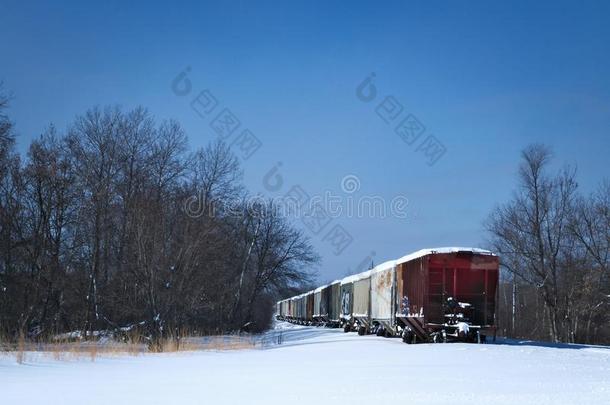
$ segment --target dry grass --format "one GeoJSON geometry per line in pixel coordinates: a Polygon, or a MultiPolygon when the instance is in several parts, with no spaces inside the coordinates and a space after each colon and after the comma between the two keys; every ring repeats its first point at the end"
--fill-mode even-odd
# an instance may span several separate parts
{"type": "MultiPolygon", "coordinates": [[[[262,349],[263,345],[259,337],[247,335],[226,335],[195,337],[189,336],[171,337],[163,340],[158,350],[152,351],[145,342],[140,339],[130,339],[126,342],[107,340],[102,342],[95,340],[84,341],[71,339],[57,340],[49,342],[28,342],[22,334],[17,342],[12,344],[0,344],[2,351],[13,354],[17,363],[22,364],[29,360],[28,354],[39,353],[43,356],[48,356],[57,361],[72,361],[88,359],[94,362],[98,357],[121,356],[137,356],[153,352],[171,353],[176,352],[205,351],[225,351],[262,349]]],[[[36,356],[31,356],[32,361],[36,356]]]]}
{"type": "Polygon", "coordinates": [[[214,350],[212,351],[235,350],[246,350],[260,347],[260,340],[252,336],[227,335],[223,336],[210,336],[195,338],[185,338],[175,350],[180,351],[214,350]]]}
{"type": "Polygon", "coordinates": [[[25,348],[26,347],[24,334],[20,333],[18,340],[17,347],[17,351],[16,360],[18,364],[23,364],[26,359],[26,355],[25,348]]]}

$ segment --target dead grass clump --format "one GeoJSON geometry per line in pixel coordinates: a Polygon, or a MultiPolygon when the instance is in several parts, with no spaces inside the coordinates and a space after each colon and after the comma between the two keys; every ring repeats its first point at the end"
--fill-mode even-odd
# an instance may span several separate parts
{"type": "Polygon", "coordinates": [[[87,358],[93,362],[100,356],[137,356],[144,353],[157,352],[225,351],[248,350],[264,347],[263,343],[260,338],[255,335],[241,335],[235,334],[202,336],[198,336],[190,331],[181,331],[171,336],[165,338],[152,346],[148,338],[135,332],[131,335],[122,335],[118,338],[111,336],[93,336],[88,339],[76,338],[70,334],[58,335],[45,341],[35,342],[28,342],[24,334],[20,334],[17,341],[11,344],[1,343],[5,340],[0,339],[0,350],[14,352],[17,363],[22,364],[26,361],[26,357],[29,352],[40,352],[45,356],[50,356],[57,361],[74,361],[87,358]]]}
{"type": "Polygon", "coordinates": [[[169,336],[156,345],[151,345],[152,352],[176,352],[199,351],[215,351],[244,350],[253,349],[261,345],[257,337],[249,335],[221,335],[199,336],[188,332],[184,332],[179,335],[169,336]]]}
{"type": "Polygon", "coordinates": [[[20,332],[17,344],[16,355],[16,360],[18,364],[23,364],[26,360],[26,347],[25,336],[23,332],[20,332]]]}
{"type": "Polygon", "coordinates": [[[199,343],[195,343],[196,350],[213,350],[217,351],[230,350],[245,350],[252,349],[257,347],[257,339],[250,336],[230,335],[226,335],[224,336],[210,336],[198,339],[199,343]]]}

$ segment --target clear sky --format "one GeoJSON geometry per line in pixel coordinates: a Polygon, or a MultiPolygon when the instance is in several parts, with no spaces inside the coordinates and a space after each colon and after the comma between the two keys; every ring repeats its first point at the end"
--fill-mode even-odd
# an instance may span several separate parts
{"type": "Polygon", "coordinates": [[[581,188],[588,192],[610,173],[610,2],[508,2],[504,6],[483,2],[315,2],[139,2],[63,2],[58,6],[47,2],[9,1],[0,1],[0,79],[14,95],[9,114],[16,123],[21,150],[51,122],[64,129],[75,116],[96,105],[146,106],[158,119],[175,118],[184,125],[193,148],[204,145],[217,136],[209,124],[220,110],[227,107],[242,123],[230,140],[248,128],[263,145],[243,163],[245,183],[253,193],[278,197],[297,185],[312,196],[331,191],[345,200],[377,195],[388,201],[399,195],[408,199],[407,218],[352,218],[342,214],[316,235],[304,227],[323,259],[319,271],[322,282],[353,272],[370,253],[376,264],[424,247],[465,245],[484,246],[483,221],[494,205],[508,199],[515,184],[519,151],[530,142],[543,142],[553,146],[557,164],[577,164],[581,188]],[[395,133],[395,127],[410,113],[426,128],[411,146],[395,133]],[[219,103],[210,116],[200,117],[189,104],[206,88],[219,103]],[[354,240],[339,255],[325,236],[334,225],[342,226],[354,240]],[[431,167],[423,151],[417,148],[431,134],[442,144],[446,152],[431,167]],[[357,88],[373,71],[376,97],[368,103],[357,97],[357,88]],[[185,96],[172,91],[172,80],[187,68],[191,89],[185,96]],[[278,162],[282,185],[277,190],[265,185],[264,177],[278,162]],[[359,189],[350,194],[341,189],[342,179],[349,174],[358,177],[359,189]],[[389,96],[393,96],[394,104],[381,104],[389,96]]]}

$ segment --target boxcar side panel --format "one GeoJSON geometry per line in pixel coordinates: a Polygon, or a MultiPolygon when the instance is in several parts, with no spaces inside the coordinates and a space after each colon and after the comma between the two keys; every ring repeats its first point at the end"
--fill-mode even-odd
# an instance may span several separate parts
{"type": "Polygon", "coordinates": [[[371,282],[371,318],[375,320],[387,320],[392,319],[392,315],[394,283],[394,267],[379,271],[377,271],[372,274],[370,284],[371,282]]]}
{"type": "Polygon", "coordinates": [[[314,301],[314,294],[311,292],[307,294],[306,299],[306,306],[307,304],[306,311],[306,321],[310,321],[313,319],[314,301]]]}
{"type": "Polygon", "coordinates": [[[354,282],[348,282],[350,283],[341,284],[341,317],[344,319],[351,319],[353,308],[353,288],[354,282]]]}
{"type": "Polygon", "coordinates": [[[320,316],[325,317],[329,317],[330,297],[331,290],[330,286],[325,286],[327,287],[322,288],[321,292],[320,311],[320,316]]]}
{"type": "Polygon", "coordinates": [[[396,304],[397,312],[402,315],[423,315],[426,303],[425,299],[426,295],[426,262],[425,258],[420,258],[404,263],[398,264],[396,272],[397,285],[396,304]]]}
{"type": "Polygon", "coordinates": [[[341,305],[341,293],[340,295],[341,288],[340,283],[336,282],[330,286],[330,303],[329,314],[330,320],[334,321],[338,321],[340,319],[341,305]]]}
{"type": "Polygon", "coordinates": [[[370,294],[371,278],[367,277],[354,282],[353,293],[353,315],[361,317],[368,317],[370,313],[369,311],[370,303],[370,294]]]}
{"type": "Polygon", "coordinates": [[[316,291],[314,294],[314,307],[313,316],[315,317],[319,317],[321,313],[321,291],[316,291]]]}
{"type": "Polygon", "coordinates": [[[305,297],[303,296],[299,298],[299,311],[298,318],[301,320],[303,320],[305,316],[305,297]]]}
{"type": "Polygon", "coordinates": [[[440,254],[428,256],[428,289],[427,298],[429,311],[426,322],[443,323],[447,298],[452,297],[458,301],[470,304],[472,309],[472,316],[470,320],[473,324],[485,326],[494,324],[495,300],[498,278],[499,260],[497,256],[472,254],[468,252],[461,252],[450,254],[440,254]]]}

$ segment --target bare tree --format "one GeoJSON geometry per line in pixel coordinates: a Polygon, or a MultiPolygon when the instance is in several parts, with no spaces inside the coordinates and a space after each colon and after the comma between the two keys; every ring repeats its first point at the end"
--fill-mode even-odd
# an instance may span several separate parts
{"type": "Polygon", "coordinates": [[[0,287],[0,324],[4,333],[18,331],[31,337],[42,338],[65,331],[80,330],[85,338],[93,338],[93,331],[109,329],[121,334],[126,329],[137,329],[154,350],[162,350],[164,338],[178,335],[185,329],[209,332],[237,329],[245,319],[255,318],[262,328],[270,321],[273,300],[309,277],[308,268],[316,258],[307,240],[279,217],[258,217],[248,210],[247,193],[241,182],[241,171],[238,161],[226,144],[217,141],[191,155],[188,150],[186,136],[177,121],[157,123],[145,109],[95,108],[76,118],[65,136],[52,128],[32,143],[24,165],[15,150],[12,124],[4,112],[6,98],[0,97],[0,287]],[[187,204],[195,197],[205,209],[193,212],[187,204]]]}
{"type": "Polygon", "coordinates": [[[568,168],[564,169],[556,176],[549,176],[546,171],[551,155],[549,149],[542,145],[531,145],[522,152],[522,164],[519,169],[519,185],[512,201],[496,209],[491,215],[487,224],[495,250],[501,254],[504,266],[526,284],[535,287],[544,302],[548,324],[548,333],[553,342],[562,339],[562,311],[561,292],[562,278],[566,270],[566,250],[570,244],[569,224],[571,220],[574,200],[577,186],[574,177],[574,171],[568,168]]]}
{"type": "Polygon", "coordinates": [[[26,268],[23,252],[23,247],[28,243],[23,229],[24,207],[26,196],[24,182],[21,176],[21,160],[15,150],[15,136],[13,130],[13,124],[6,113],[9,103],[9,98],[4,92],[0,82],[0,325],[4,334],[8,335],[24,330],[31,316],[33,309],[28,295],[24,294],[26,281],[24,275],[26,268]]]}
{"type": "Polygon", "coordinates": [[[256,260],[251,282],[249,286],[250,292],[246,306],[247,310],[245,320],[249,321],[256,307],[255,302],[264,294],[275,295],[285,290],[302,286],[311,283],[315,273],[302,270],[310,268],[319,262],[320,258],[314,251],[308,239],[298,230],[289,225],[286,219],[279,215],[279,210],[275,209],[274,203],[270,201],[266,205],[262,219],[260,234],[255,243],[256,260]]]}
{"type": "Polygon", "coordinates": [[[237,199],[243,196],[243,187],[241,186],[242,172],[239,166],[239,162],[228,146],[223,142],[218,140],[195,152],[192,164],[192,180],[198,195],[200,205],[203,210],[208,210],[210,209],[221,210],[225,209],[222,205],[227,205],[234,204],[237,199]]]}
{"type": "Polygon", "coordinates": [[[32,274],[29,297],[33,303],[32,309],[36,311],[30,321],[36,324],[37,333],[49,333],[50,329],[59,330],[61,321],[66,323],[66,314],[64,307],[63,291],[65,287],[67,264],[71,262],[74,246],[71,230],[75,224],[77,208],[76,201],[78,197],[75,187],[76,173],[66,149],[57,135],[54,127],[50,127],[47,132],[31,144],[28,156],[28,163],[22,175],[25,180],[28,204],[24,207],[26,214],[22,221],[28,241],[24,246],[32,274]]]}
{"type": "Polygon", "coordinates": [[[580,300],[575,304],[573,320],[575,331],[582,329],[584,341],[593,342],[600,328],[610,323],[610,318],[608,309],[610,305],[610,182],[604,181],[596,192],[587,198],[579,198],[577,203],[574,217],[570,225],[570,229],[576,240],[574,248],[585,259],[581,266],[582,270],[573,284],[580,300]]]}
{"type": "Polygon", "coordinates": [[[119,151],[119,134],[122,127],[123,113],[117,108],[93,108],[77,119],[68,136],[68,147],[75,160],[75,169],[80,173],[79,184],[81,191],[81,202],[79,212],[79,235],[82,248],[81,253],[83,262],[88,270],[88,285],[84,298],[86,303],[85,311],[84,332],[93,331],[103,317],[100,306],[100,281],[108,279],[112,244],[112,239],[115,235],[115,225],[113,214],[113,205],[117,202],[114,188],[120,167],[118,163],[119,151]]]}

